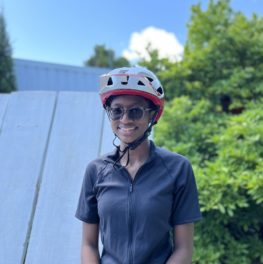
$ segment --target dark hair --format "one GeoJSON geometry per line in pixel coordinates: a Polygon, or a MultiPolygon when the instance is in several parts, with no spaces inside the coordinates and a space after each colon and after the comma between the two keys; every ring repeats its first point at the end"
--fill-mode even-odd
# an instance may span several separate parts
{"type": "Polygon", "coordinates": [[[110,107],[111,104],[114,98],[118,97],[116,95],[114,96],[110,96],[107,100],[105,104],[105,107],[110,107]]]}

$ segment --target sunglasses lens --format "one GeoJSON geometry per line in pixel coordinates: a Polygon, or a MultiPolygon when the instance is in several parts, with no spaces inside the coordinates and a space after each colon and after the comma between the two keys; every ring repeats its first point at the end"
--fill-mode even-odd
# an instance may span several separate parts
{"type": "Polygon", "coordinates": [[[133,107],[129,109],[125,110],[121,107],[113,107],[115,108],[110,108],[108,109],[108,113],[110,117],[111,120],[119,120],[123,118],[124,113],[127,113],[128,118],[131,120],[139,120],[143,117],[144,113],[144,109],[139,107],[133,107]]]}
{"type": "Polygon", "coordinates": [[[143,109],[138,107],[135,107],[128,110],[128,115],[129,119],[136,120],[138,120],[142,118],[144,111],[143,109]]]}
{"type": "Polygon", "coordinates": [[[116,120],[121,119],[124,113],[124,109],[120,107],[115,107],[117,108],[110,108],[109,114],[110,112],[110,117],[112,120],[116,120]]]}

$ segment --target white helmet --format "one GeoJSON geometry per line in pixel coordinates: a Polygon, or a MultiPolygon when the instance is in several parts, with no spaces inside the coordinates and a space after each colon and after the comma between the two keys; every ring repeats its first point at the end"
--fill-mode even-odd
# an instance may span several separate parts
{"type": "Polygon", "coordinates": [[[100,76],[100,95],[103,107],[106,107],[107,101],[111,96],[118,95],[126,95],[124,94],[132,95],[136,95],[144,97],[149,100],[158,107],[158,112],[156,116],[155,121],[157,122],[161,115],[163,111],[164,103],[164,91],[162,86],[160,82],[154,73],[143,67],[128,67],[118,68],[113,70],[106,74],[100,76]]]}

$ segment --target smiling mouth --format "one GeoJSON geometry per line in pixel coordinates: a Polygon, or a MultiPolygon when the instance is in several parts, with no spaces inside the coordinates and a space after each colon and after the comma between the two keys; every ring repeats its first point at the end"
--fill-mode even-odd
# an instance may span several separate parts
{"type": "Polygon", "coordinates": [[[136,130],[136,127],[118,127],[118,129],[124,132],[130,132],[136,130]]]}

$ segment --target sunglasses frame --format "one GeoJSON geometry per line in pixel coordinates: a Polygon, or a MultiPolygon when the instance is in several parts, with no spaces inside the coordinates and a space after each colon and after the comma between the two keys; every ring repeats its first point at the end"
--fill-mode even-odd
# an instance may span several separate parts
{"type": "Polygon", "coordinates": [[[138,106],[133,106],[129,108],[125,108],[121,106],[111,107],[110,106],[106,108],[107,113],[110,120],[114,121],[121,120],[126,113],[127,113],[127,117],[129,120],[138,121],[143,119],[145,115],[146,111],[154,111],[154,109],[153,108],[138,106]],[[142,110],[142,116],[139,118],[132,118],[130,117],[131,113],[130,111],[133,109],[138,109],[142,110]],[[112,118],[112,114],[111,114],[113,109],[121,109],[122,111],[122,112],[119,117],[120,118],[112,118]]]}

